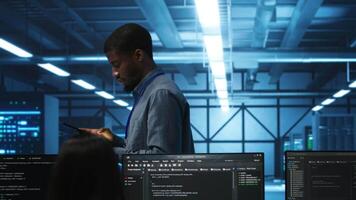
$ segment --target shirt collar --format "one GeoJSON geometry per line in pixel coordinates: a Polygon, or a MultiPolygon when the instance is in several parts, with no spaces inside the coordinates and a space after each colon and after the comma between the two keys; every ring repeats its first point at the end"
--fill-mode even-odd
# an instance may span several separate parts
{"type": "Polygon", "coordinates": [[[158,74],[163,73],[163,71],[159,68],[157,67],[154,69],[145,76],[139,83],[135,88],[132,93],[133,93],[134,98],[136,99],[142,96],[146,88],[149,84],[151,79],[157,75],[158,74]]]}

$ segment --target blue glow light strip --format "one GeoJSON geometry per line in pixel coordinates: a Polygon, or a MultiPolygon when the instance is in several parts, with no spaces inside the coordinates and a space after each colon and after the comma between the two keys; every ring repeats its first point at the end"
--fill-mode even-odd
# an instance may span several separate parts
{"type": "Polygon", "coordinates": [[[0,111],[0,115],[38,115],[42,113],[39,111],[0,111]]]}
{"type": "Polygon", "coordinates": [[[21,131],[39,131],[39,127],[19,127],[18,130],[21,131]]]}

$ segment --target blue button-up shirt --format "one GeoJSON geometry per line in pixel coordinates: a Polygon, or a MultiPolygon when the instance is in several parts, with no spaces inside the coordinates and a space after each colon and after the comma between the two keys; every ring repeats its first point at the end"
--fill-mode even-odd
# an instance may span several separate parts
{"type": "Polygon", "coordinates": [[[161,153],[166,154],[194,153],[194,147],[190,124],[190,118],[189,105],[182,93],[173,81],[168,77],[159,69],[155,69],[148,74],[134,89],[133,94],[135,101],[135,105],[129,117],[126,133],[127,137],[125,143],[122,147],[116,147],[115,151],[120,157],[124,154],[132,153],[141,154],[161,153]]]}

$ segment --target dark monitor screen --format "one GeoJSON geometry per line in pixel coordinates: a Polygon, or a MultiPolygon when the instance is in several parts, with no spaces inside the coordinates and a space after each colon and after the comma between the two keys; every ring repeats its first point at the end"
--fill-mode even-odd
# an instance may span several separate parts
{"type": "Polygon", "coordinates": [[[0,157],[0,200],[45,200],[47,195],[47,191],[49,180],[51,168],[55,161],[56,155],[2,155],[0,157]]]}
{"type": "Polygon", "coordinates": [[[290,152],[286,152],[286,200],[349,200],[356,199],[356,152],[290,152]]]}
{"type": "Polygon", "coordinates": [[[250,153],[248,154],[205,154],[183,155],[124,155],[124,176],[125,194],[126,200],[191,200],[264,200],[264,157],[263,153],[250,153]]]}

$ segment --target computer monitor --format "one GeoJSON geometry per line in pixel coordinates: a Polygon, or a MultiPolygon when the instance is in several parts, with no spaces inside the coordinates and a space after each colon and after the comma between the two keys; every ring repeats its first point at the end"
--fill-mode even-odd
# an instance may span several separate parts
{"type": "Polygon", "coordinates": [[[203,154],[181,155],[125,155],[123,160],[124,188],[126,200],[178,200],[182,199],[187,200],[264,200],[264,153],[248,153],[246,154],[203,154]]]}
{"type": "Polygon", "coordinates": [[[56,155],[0,155],[0,200],[28,200],[32,199],[41,200],[45,200],[47,195],[47,191],[49,182],[50,172],[53,165],[55,161],[56,155]]]}
{"type": "Polygon", "coordinates": [[[286,200],[349,200],[356,199],[356,152],[297,152],[287,151],[286,154],[286,200]]]}
{"type": "Polygon", "coordinates": [[[43,93],[5,93],[0,96],[0,155],[9,154],[19,154],[17,155],[30,154],[34,155],[43,154],[56,154],[58,150],[58,131],[59,101],[54,97],[42,94],[43,93]]]}

